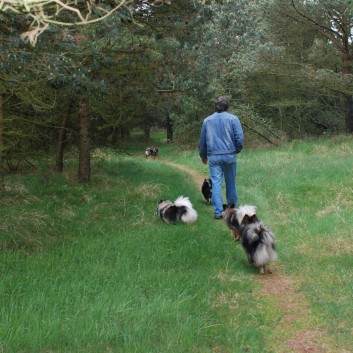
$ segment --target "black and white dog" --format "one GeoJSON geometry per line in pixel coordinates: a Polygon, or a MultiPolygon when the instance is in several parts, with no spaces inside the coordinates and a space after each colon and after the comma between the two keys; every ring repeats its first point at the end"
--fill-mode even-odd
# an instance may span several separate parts
{"type": "Polygon", "coordinates": [[[153,156],[154,160],[158,155],[159,149],[158,147],[152,147],[154,148],[147,147],[145,151],[145,157],[148,158],[149,156],[153,156]]]}
{"type": "Polygon", "coordinates": [[[264,275],[266,265],[277,258],[277,255],[275,249],[275,239],[274,235],[266,225],[258,219],[256,207],[254,206],[247,205],[236,208],[232,205],[228,205],[223,212],[223,217],[227,225],[232,231],[235,239],[240,239],[250,264],[254,265],[259,268],[259,273],[264,275]]]}
{"type": "Polygon", "coordinates": [[[209,204],[211,203],[212,193],[212,183],[211,179],[204,179],[204,181],[201,188],[201,191],[207,203],[209,204]]]}
{"type": "Polygon", "coordinates": [[[190,224],[194,223],[197,219],[198,215],[196,211],[193,207],[188,197],[179,196],[174,202],[167,200],[160,200],[157,207],[157,214],[165,223],[170,224],[175,224],[181,222],[190,224]]]}

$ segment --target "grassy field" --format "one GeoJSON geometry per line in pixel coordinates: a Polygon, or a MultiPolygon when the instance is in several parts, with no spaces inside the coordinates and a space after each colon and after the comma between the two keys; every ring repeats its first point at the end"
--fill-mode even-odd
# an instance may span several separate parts
{"type": "MultiPolygon", "coordinates": [[[[260,296],[264,282],[248,264],[240,245],[233,242],[229,231],[223,223],[213,219],[211,206],[205,204],[199,189],[188,175],[157,160],[145,160],[143,144],[136,144],[117,151],[101,149],[94,152],[91,183],[84,186],[76,184],[74,158],[67,158],[66,171],[62,177],[52,175],[45,164],[36,173],[12,175],[7,178],[7,193],[0,203],[0,240],[1,256],[0,352],[9,353],[78,353],[117,352],[128,353],[249,352],[256,353],[303,352],[286,343],[302,332],[319,332],[321,352],[353,352],[353,332],[351,316],[353,309],[353,247],[352,238],[353,176],[353,140],[346,137],[298,142],[274,149],[262,150],[245,149],[238,158],[238,176],[239,204],[256,204],[260,217],[270,226],[276,235],[279,258],[273,270],[295,283],[295,292],[285,294],[302,300],[306,315],[289,321],[275,296],[260,296]],[[171,226],[161,222],[155,215],[157,202],[161,199],[174,199],[180,195],[188,195],[200,215],[196,224],[171,226]]],[[[160,157],[182,164],[206,177],[209,169],[200,163],[196,150],[185,150],[156,141],[160,147],[160,157]]]]}

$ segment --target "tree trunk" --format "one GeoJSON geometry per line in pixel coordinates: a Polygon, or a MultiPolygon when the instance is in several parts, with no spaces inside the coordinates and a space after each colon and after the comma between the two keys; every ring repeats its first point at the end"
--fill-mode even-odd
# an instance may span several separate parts
{"type": "Polygon", "coordinates": [[[4,122],[3,101],[3,96],[0,92],[0,195],[3,195],[5,192],[5,186],[4,167],[4,122]]]}
{"type": "Polygon", "coordinates": [[[61,126],[59,130],[59,132],[57,144],[57,149],[56,160],[55,171],[58,173],[62,173],[63,171],[64,164],[63,160],[64,154],[64,149],[66,141],[66,130],[67,122],[71,113],[72,103],[70,100],[67,110],[64,113],[62,120],[61,126]]]}
{"type": "Polygon", "coordinates": [[[351,96],[346,96],[346,100],[345,119],[345,123],[346,131],[347,133],[352,134],[353,132],[353,97],[351,96]]]}
{"type": "MultiPolygon", "coordinates": [[[[353,132],[353,99],[352,95],[347,95],[349,96],[345,96],[345,127],[346,133],[352,134],[353,132]]],[[[350,60],[351,55],[350,55],[348,43],[348,39],[344,42],[348,44],[345,45],[346,50],[343,56],[343,74],[351,76],[352,72],[352,68],[353,64],[351,58],[350,60]]]]}
{"type": "Polygon", "coordinates": [[[80,122],[79,145],[79,159],[78,182],[88,182],[90,179],[90,152],[89,129],[89,123],[88,106],[87,97],[84,97],[80,103],[80,122]]]}
{"type": "Polygon", "coordinates": [[[172,123],[169,117],[169,115],[166,122],[168,124],[166,125],[167,131],[167,140],[168,142],[172,142],[173,140],[173,128],[172,123]]]}
{"type": "Polygon", "coordinates": [[[118,128],[114,127],[113,130],[112,134],[111,135],[111,142],[114,147],[118,142],[118,132],[119,134],[118,128]]]}
{"type": "Polygon", "coordinates": [[[144,133],[144,137],[146,143],[147,142],[150,140],[150,127],[145,126],[143,129],[144,133]]]}

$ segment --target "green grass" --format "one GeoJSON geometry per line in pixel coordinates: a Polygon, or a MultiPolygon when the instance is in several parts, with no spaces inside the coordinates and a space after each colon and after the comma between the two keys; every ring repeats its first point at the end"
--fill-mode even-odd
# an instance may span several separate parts
{"type": "MultiPolygon", "coordinates": [[[[0,203],[0,294],[0,351],[8,353],[147,352],[159,353],[198,352],[248,352],[257,353],[274,352],[275,335],[281,323],[281,310],[269,298],[265,304],[258,294],[261,284],[254,270],[248,266],[242,248],[231,240],[230,233],[224,224],[213,220],[211,206],[206,205],[199,190],[185,174],[158,161],[143,158],[144,144],[135,144],[129,148],[125,145],[123,153],[107,150],[97,150],[94,155],[91,184],[81,186],[75,183],[75,162],[68,155],[66,163],[67,169],[62,177],[56,177],[44,169],[34,174],[12,175],[7,178],[7,193],[0,203]],[[171,226],[161,222],[155,215],[157,203],[161,198],[175,199],[179,195],[188,195],[200,215],[196,224],[171,226]]],[[[336,139],[295,142],[277,149],[265,150],[244,150],[238,157],[238,184],[240,203],[251,203],[258,206],[260,216],[276,233],[280,265],[288,276],[296,278],[310,306],[310,327],[325,330],[336,352],[350,351],[353,341],[351,321],[353,281],[353,248],[351,244],[353,195],[352,188],[353,141],[345,136],[336,139]]],[[[155,143],[160,145],[160,156],[185,165],[207,176],[209,171],[199,160],[196,150],[184,150],[177,146],[162,144],[159,134],[155,143]]]]}
{"type": "Polygon", "coordinates": [[[236,328],[233,316],[228,313],[227,302],[217,301],[224,296],[237,298],[234,309],[235,313],[243,318],[240,322],[247,321],[248,312],[238,308],[249,301],[247,294],[254,286],[249,277],[249,268],[239,259],[235,259],[234,248],[229,246],[229,239],[215,233],[209,211],[191,181],[185,181],[185,176],[157,161],[146,160],[112,153],[104,160],[98,160],[94,165],[92,184],[82,187],[58,177],[48,177],[44,188],[42,174],[12,177],[13,183],[20,186],[3,199],[1,217],[2,246],[1,259],[1,315],[0,338],[3,352],[212,352],[217,347],[234,347],[234,351],[241,351],[241,342],[250,337],[256,350],[261,351],[261,334],[257,328],[236,328]],[[200,212],[200,222],[194,225],[167,226],[155,217],[156,204],[160,198],[175,198],[181,194],[188,195],[200,212]],[[237,282],[220,280],[220,275],[236,273],[237,282]]]}

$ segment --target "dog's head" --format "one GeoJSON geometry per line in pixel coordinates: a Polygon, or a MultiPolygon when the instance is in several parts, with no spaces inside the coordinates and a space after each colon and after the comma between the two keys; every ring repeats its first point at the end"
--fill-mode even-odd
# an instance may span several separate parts
{"type": "Polygon", "coordinates": [[[168,200],[163,200],[161,199],[158,203],[158,208],[161,209],[173,204],[172,201],[168,200]]]}
{"type": "Polygon", "coordinates": [[[239,223],[241,226],[245,226],[251,223],[257,222],[258,221],[257,212],[256,206],[246,205],[239,207],[239,209],[237,209],[237,219],[239,223]]]}
{"type": "Polygon", "coordinates": [[[222,215],[224,220],[228,226],[228,227],[233,228],[239,228],[239,224],[237,215],[238,211],[234,204],[227,204],[229,205],[223,204],[223,210],[222,215]]]}
{"type": "Polygon", "coordinates": [[[160,216],[161,216],[161,215],[166,208],[167,208],[174,204],[169,200],[161,200],[158,202],[157,209],[157,215],[160,216]]]}
{"type": "Polygon", "coordinates": [[[234,227],[245,226],[251,223],[258,221],[258,218],[256,212],[256,207],[254,206],[247,205],[236,208],[234,204],[229,204],[227,205],[223,205],[223,214],[222,212],[223,217],[226,222],[227,223],[233,225],[234,227]]]}
{"type": "Polygon", "coordinates": [[[212,189],[212,183],[211,179],[204,179],[202,186],[202,190],[207,191],[211,191],[212,189]]]}

